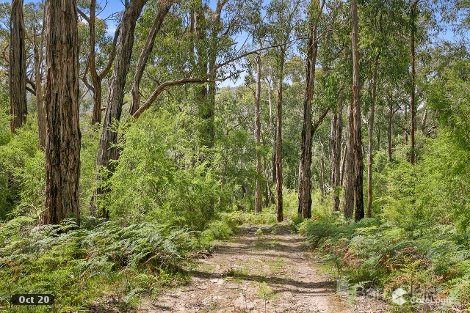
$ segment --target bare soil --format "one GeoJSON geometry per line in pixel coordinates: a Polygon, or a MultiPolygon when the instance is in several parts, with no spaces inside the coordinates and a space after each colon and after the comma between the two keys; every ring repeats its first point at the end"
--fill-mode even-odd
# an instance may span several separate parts
{"type": "Polygon", "coordinates": [[[371,299],[353,300],[341,297],[337,294],[336,281],[321,271],[315,256],[305,245],[305,239],[296,233],[288,226],[246,226],[241,228],[239,234],[229,241],[220,243],[209,257],[200,260],[188,271],[193,280],[187,285],[164,291],[155,299],[145,301],[140,305],[138,312],[289,312],[301,313],[310,312],[354,313],[367,312],[386,312],[385,304],[371,299]]]}

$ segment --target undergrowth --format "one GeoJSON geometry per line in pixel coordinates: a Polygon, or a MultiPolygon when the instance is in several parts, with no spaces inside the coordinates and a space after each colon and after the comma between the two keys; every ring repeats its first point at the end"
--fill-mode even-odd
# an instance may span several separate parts
{"type": "Polygon", "coordinates": [[[335,268],[338,275],[347,279],[351,285],[377,289],[386,301],[390,301],[392,292],[398,288],[403,288],[409,292],[407,296],[408,305],[402,306],[392,306],[392,310],[398,310],[415,309],[421,305],[410,301],[413,293],[414,299],[431,299],[435,302],[428,307],[433,310],[450,311],[457,308],[469,310],[470,306],[469,296],[470,290],[470,249],[464,235],[458,233],[453,226],[440,225],[424,230],[410,231],[382,222],[379,218],[369,219],[364,219],[357,223],[350,223],[338,216],[331,215],[319,217],[306,221],[299,225],[299,231],[307,236],[309,244],[323,255],[325,259],[335,268]]]}
{"type": "MultiPolygon", "coordinates": [[[[32,218],[18,217],[0,226],[0,269],[0,306],[7,306],[10,295],[18,293],[50,293],[56,296],[56,308],[61,311],[85,310],[96,304],[95,299],[104,299],[111,294],[117,299],[115,305],[122,309],[132,306],[141,295],[147,295],[157,292],[162,285],[176,279],[185,279],[178,271],[188,259],[188,254],[197,244],[188,231],[146,223],[123,225],[109,221],[84,220],[80,227],[71,219],[59,225],[36,226],[32,218]]],[[[32,307],[26,309],[15,308],[13,312],[31,312],[32,307]]],[[[49,312],[50,308],[35,308],[36,312],[49,312]]]]}

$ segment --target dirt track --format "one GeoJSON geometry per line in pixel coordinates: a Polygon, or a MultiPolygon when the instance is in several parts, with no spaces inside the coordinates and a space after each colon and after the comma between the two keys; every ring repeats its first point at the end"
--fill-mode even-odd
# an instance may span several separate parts
{"type": "Polygon", "coordinates": [[[311,252],[304,246],[305,238],[294,233],[288,226],[262,227],[242,227],[239,234],[230,241],[221,243],[210,257],[200,260],[190,272],[192,279],[189,285],[166,291],[157,298],[143,302],[138,312],[293,312],[297,313],[310,312],[352,313],[361,312],[385,312],[382,304],[370,300],[353,303],[336,295],[336,282],[326,275],[321,274],[311,252]]]}

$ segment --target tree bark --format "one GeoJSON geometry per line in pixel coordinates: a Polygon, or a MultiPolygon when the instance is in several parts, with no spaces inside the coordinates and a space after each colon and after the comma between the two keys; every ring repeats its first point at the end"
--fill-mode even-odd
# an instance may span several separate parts
{"type": "Polygon", "coordinates": [[[92,124],[101,124],[101,106],[102,94],[101,81],[97,73],[96,64],[96,55],[95,51],[96,39],[96,33],[95,29],[96,21],[96,0],[91,0],[90,3],[89,33],[89,44],[90,48],[89,55],[89,67],[91,79],[93,86],[93,103],[92,124]]]}
{"type": "Polygon", "coordinates": [[[261,142],[261,121],[260,112],[261,90],[261,72],[262,66],[261,61],[261,57],[259,54],[256,56],[257,70],[256,86],[255,103],[255,126],[256,148],[256,168],[257,174],[255,190],[255,213],[261,213],[262,209],[262,169],[260,148],[261,142]]]}
{"type": "Polygon", "coordinates": [[[354,172],[355,178],[354,187],[355,209],[355,220],[358,221],[364,217],[363,188],[363,153],[361,129],[361,115],[360,92],[359,60],[359,53],[358,44],[359,40],[358,25],[357,3],[356,0],[351,0],[352,30],[352,37],[353,81],[352,93],[353,97],[352,102],[354,118],[354,172]]]}
{"type": "Polygon", "coordinates": [[[343,210],[345,218],[350,219],[352,218],[354,211],[354,196],[355,192],[354,187],[355,178],[354,163],[354,124],[353,103],[351,102],[348,107],[348,134],[346,146],[343,163],[343,177],[344,183],[343,187],[344,191],[343,200],[343,210]]]}
{"type": "Polygon", "coordinates": [[[323,151],[321,152],[320,165],[320,187],[322,202],[325,196],[325,171],[324,158],[323,151]]]}
{"type": "MultiPolygon", "coordinates": [[[[273,138],[272,151],[272,183],[275,184],[276,182],[276,131],[275,127],[276,127],[273,115],[272,91],[273,88],[270,81],[268,84],[268,94],[269,116],[269,122],[270,126],[271,136],[273,138]]],[[[275,201],[271,203],[275,205],[275,201]]]]}
{"type": "Polygon", "coordinates": [[[317,30],[318,21],[321,14],[321,9],[318,2],[312,1],[312,10],[314,5],[318,5],[319,12],[315,20],[314,17],[310,17],[310,32],[306,64],[306,85],[304,97],[303,112],[304,110],[303,121],[303,125],[301,139],[300,164],[299,167],[299,184],[298,189],[299,195],[298,216],[304,218],[311,218],[311,191],[312,187],[311,176],[312,148],[313,129],[312,118],[312,101],[314,93],[315,73],[315,67],[318,49],[317,30]]]}
{"type": "MultiPolygon", "coordinates": [[[[103,123],[103,128],[98,149],[97,164],[100,167],[105,167],[111,174],[114,170],[111,160],[118,160],[119,152],[116,146],[118,139],[118,135],[117,131],[111,128],[121,117],[126,79],[128,72],[133,48],[135,27],[138,19],[147,0],[134,0],[129,3],[125,10],[120,27],[113,72],[110,82],[110,91],[107,103],[106,113],[103,123]]],[[[91,211],[96,212],[95,202],[98,195],[107,191],[99,187],[94,194],[91,205],[91,211]]],[[[105,179],[108,177],[98,177],[98,179],[105,179]]],[[[105,217],[107,212],[102,212],[105,217]]]]}
{"type": "Polygon", "coordinates": [[[160,30],[164,20],[175,0],[160,0],[157,5],[158,9],[158,13],[155,17],[154,21],[149,33],[143,49],[141,52],[136,69],[132,91],[132,102],[129,111],[130,115],[132,115],[139,109],[140,105],[140,83],[147,63],[154,46],[155,42],[156,36],[160,30]]]}
{"type": "MultiPolygon", "coordinates": [[[[43,82],[41,70],[42,60],[42,52],[43,42],[42,38],[38,44],[37,36],[38,36],[36,31],[34,31],[33,40],[34,67],[34,71],[36,92],[37,117],[38,127],[38,144],[40,149],[44,149],[46,144],[46,110],[44,101],[43,86],[43,82]]],[[[43,29],[41,32],[41,39],[43,35],[43,29]]]]}
{"type": "Polygon", "coordinates": [[[26,63],[25,40],[25,29],[23,11],[23,0],[13,0],[12,5],[10,23],[10,33],[9,78],[10,111],[11,117],[10,128],[12,133],[15,133],[17,128],[21,127],[26,121],[27,110],[26,93],[26,63]]]}
{"type": "Polygon", "coordinates": [[[418,0],[417,0],[412,4],[411,11],[411,94],[410,101],[411,121],[410,140],[411,144],[410,159],[411,164],[415,164],[415,157],[416,159],[415,150],[415,141],[416,119],[416,86],[415,88],[416,71],[415,58],[416,60],[415,42],[416,26],[417,8],[418,0]]]}
{"type": "Polygon", "coordinates": [[[46,47],[46,59],[47,77],[45,102],[46,106],[46,149],[45,153],[46,165],[46,189],[45,210],[42,221],[46,224],[60,223],[64,218],[73,217],[78,220],[80,216],[79,205],[80,143],[79,112],[79,78],[77,13],[75,0],[64,1],[60,0],[45,0],[46,47]]]}
{"type": "Polygon", "coordinates": [[[283,180],[282,157],[282,117],[283,95],[284,66],[285,58],[285,48],[281,46],[280,53],[278,79],[278,90],[276,120],[276,134],[275,157],[276,179],[276,203],[277,221],[282,223],[283,219],[283,194],[282,190],[283,180]]]}
{"type": "Polygon", "coordinates": [[[330,135],[331,141],[330,147],[331,151],[331,184],[333,191],[333,211],[339,211],[340,200],[339,197],[341,182],[340,171],[341,173],[341,152],[342,130],[342,108],[341,103],[335,111],[331,123],[331,131],[330,135]]]}
{"type": "Polygon", "coordinates": [[[387,133],[388,153],[388,158],[389,162],[392,162],[393,158],[392,157],[392,134],[393,118],[394,112],[393,107],[393,103],[391,99],[389,99],[389,111],[388,122],[387,133]]]}
{"type": "Polygon", "coordinates": [[[380,52],[376,56],[375,61],[371,89],[371,105],[369,114],[368,131],[368,177],[367,196],[368,194],[367,203],[367,217],[371,218],[372,214],[372,200],[373,193],[372,186],[372,182],[373,150],[373,142],[374,122],[375,116],[376,96],[377,90],[378,68],[379,64],[380,52]]]}

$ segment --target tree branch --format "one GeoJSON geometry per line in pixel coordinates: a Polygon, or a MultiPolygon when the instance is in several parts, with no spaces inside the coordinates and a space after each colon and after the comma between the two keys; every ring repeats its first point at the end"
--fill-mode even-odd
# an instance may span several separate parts
{"type": "Polygon", "coordinates": [[[182,85],[188,83],[204,83],[208,82],[208,78],[184,78],[177,80],[167,81],[159,85],[152,94],[147,100],[132,116],[135,118],[137,118],[153,104],[158,97],[166,88],[177,85],[182,85]]]}
{"type": "Polygon", "coordinates": [[[112,67],[113,62],[116,55],[116,48],[121,26],[119,25],[115,32],[112,45],[112,48],[108,62],[106,66],[103,70],[98,76],[100,80],[104,79],[107,75],[111,69],[112,67]]]}

